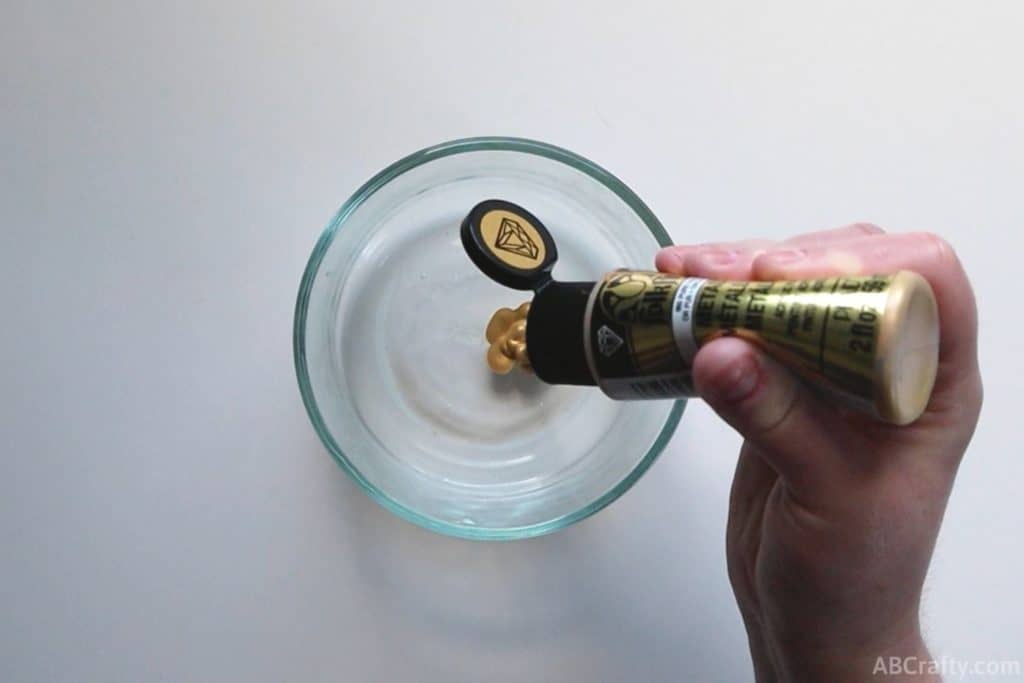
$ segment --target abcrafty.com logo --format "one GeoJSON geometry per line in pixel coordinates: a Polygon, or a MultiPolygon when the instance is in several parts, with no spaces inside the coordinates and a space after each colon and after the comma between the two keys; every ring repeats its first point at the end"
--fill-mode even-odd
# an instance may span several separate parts
{"type": "Polygon", "coordinates": [[[873,675],[882,677],[887,676],[940,676],[945,680],[954,680],[986,676],[997,677],[1020,676],[1022,669],[1021,660],[963,660],[946,656],[936,659],[928,659],[917,657],[878,657],[873,668],[873,675]]]}

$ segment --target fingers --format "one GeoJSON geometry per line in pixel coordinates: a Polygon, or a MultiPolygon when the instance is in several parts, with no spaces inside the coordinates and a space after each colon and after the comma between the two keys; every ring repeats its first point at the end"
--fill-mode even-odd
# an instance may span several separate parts
{"type": "Polygon", "coordinates": [[[924,233],[889,235],[873,224],[857,223],[833,230],[804,234],[776,243],[759,240],[743,242],[671,247],[660,251],[655,262],[659,269],[670,273],[720,279],[759,280],[794,280],[848,274],[893,273],[902,269],[915,271],[927,279],[935,293],[939,308],[940,326],[939,371],[928,412],[936,415],[950,411],[962,411],[968,423],[980,408],[982,391],[977,358],[977,313],[973,291],[960,262],[950,245],[935,235],[924,233]]]}
{"type": "Polygon", "coordinates": [[[740,242],[674,246],[661,250],[656,257],[655,264],[660,271],[681,275],[689,275],[717,279],[746,279],[750,276],[753,259],[773,247],[776,243],[766,240],[746,240],[740,242]]]}
{"type": "Polygon", "coordinates": [[[926,232],[881,236],[867,236],[837,244],[781,249],[764,253],[755,258],[752,267],[753,278],[762,280],[803,279],[849,274],[893,273],[902,269],[916,271],[928,280],[936,296],[940,319],[940,366],[955,372],[977,373],[977,315],[973,291],[958,258],[950,245],[937,236],[926,232]]]}
{"type": "Polygon", "coordinates": [[[775,249],[784,248],[837,246],[870,236],[885,234],[880,227],[866,223],[857,223],[834,229],[803,234],[788,239],[781,243],[762,239],[694,245],[680,245],[662,249],[656,257],[655,264],[659,271],[680,275],[689,275],[714,279],[752,280],[754,259],[775,249]]]}
{"type": "Polygon", "coordinates": [[[865,237],[885,234],[884,230],[874,224],[859,222],[834,229],[801,234],[785,240],[781,244],[792,247],[802,247],[831,246],[861,239],[865,237]]]}
{"type": "Polygon", "coordinates": [[[833,488],[827,485],[843,476],[843,463],[835,448],[838,436],[844,433],[844,427],[837,413],[812,395],[794,375],[750,344],[734,337],[725,337],[713,341],[700,349],[694,360],[693,373],[697,391],[721,417],[740,433],[745,439],[791,487],[809,497],[817,497],[833,488]]]}

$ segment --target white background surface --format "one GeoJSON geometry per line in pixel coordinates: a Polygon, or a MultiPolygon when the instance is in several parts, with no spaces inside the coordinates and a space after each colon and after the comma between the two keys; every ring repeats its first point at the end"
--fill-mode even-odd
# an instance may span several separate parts
{"type": "Polygon", "coordinates": [[[304,415],[293,373],[290,342],[294,297],[309,250],[336,207],[370,175],[402,155],[445,139],[483,134],[522,135],[566,146],[611,169],[642,195],[679,241],[773,237],[867,219],[893,230],[932,229],[956,244],[979,294],[986,405],[949,509],[927,588],[923,617],[934,653],[964,659],[1024,659],[1021,403],[1021,253],[1024,246],[1024,6],[1017,2],[937,3],[359,2],[8,2],[0,7],[0,675],[3,681],[743,681],[751,677],[745,638],[726,578],[723,541],[727,493],[739,440],[702,405],[692,403],[671,446],[644,479],[610,509],[563,533],[527,542],[488,545],[437,537],[393,518],[366,499],[327,456],[304,415]]]}

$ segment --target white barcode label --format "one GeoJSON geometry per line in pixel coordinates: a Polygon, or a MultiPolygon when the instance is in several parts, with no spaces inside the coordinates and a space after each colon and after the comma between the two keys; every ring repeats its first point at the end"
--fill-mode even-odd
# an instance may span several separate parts
{"type": "Polygon", "coordinates": [[[703,285],[708,281],[703,278],[686,278],[678,287],[673,303],[671,315],[671,321],[673,336],[682,358],[687,366],[691,365],[698,349],[693,331],[696,303],[703,285]]]}

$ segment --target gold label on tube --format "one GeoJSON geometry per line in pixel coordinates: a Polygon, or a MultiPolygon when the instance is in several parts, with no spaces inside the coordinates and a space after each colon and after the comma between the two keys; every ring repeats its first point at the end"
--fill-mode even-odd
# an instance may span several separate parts
{"type": "Polygon", "coordinates": [[[842,277],[797,281],[753,282],[709,281],[704,284],[694,306],[692,333],[697,347],[722,334],[734,334],[766,348],[778,359],[803,375],[823,377],[854,401],[871,403],[874,393],[873,379],[880,324],[892,278],[888,276],[842,277]]]}
{"type": "Polygon", "coordinates": [[[678,348],[672,322],[673,302],[683,278],[655,272],[622,270],[610,272],[594,289],[585,320],[587,357],[594,379],[606,394],[615,399],[646,399],[690,396],[694,394],[690,369],[691,358],[683,357],[678,348]]]}
{"type": "Polygon", "coordinates": [[[892,278],[887,276],[839,277],[799,281],[761,282],[718,281],[678,277],[643,271],[617,271],[608,274],[595,289],[587,325],[588,356],[595,377],[603,390],[615,399],[693,396],[690,367],[698,347],[719,336],[736,335],[764,348],[781,361],[806,376],[823,379],[856,404],[870,405],[874,395],[873,377],[880,324],[892,278]]]}

